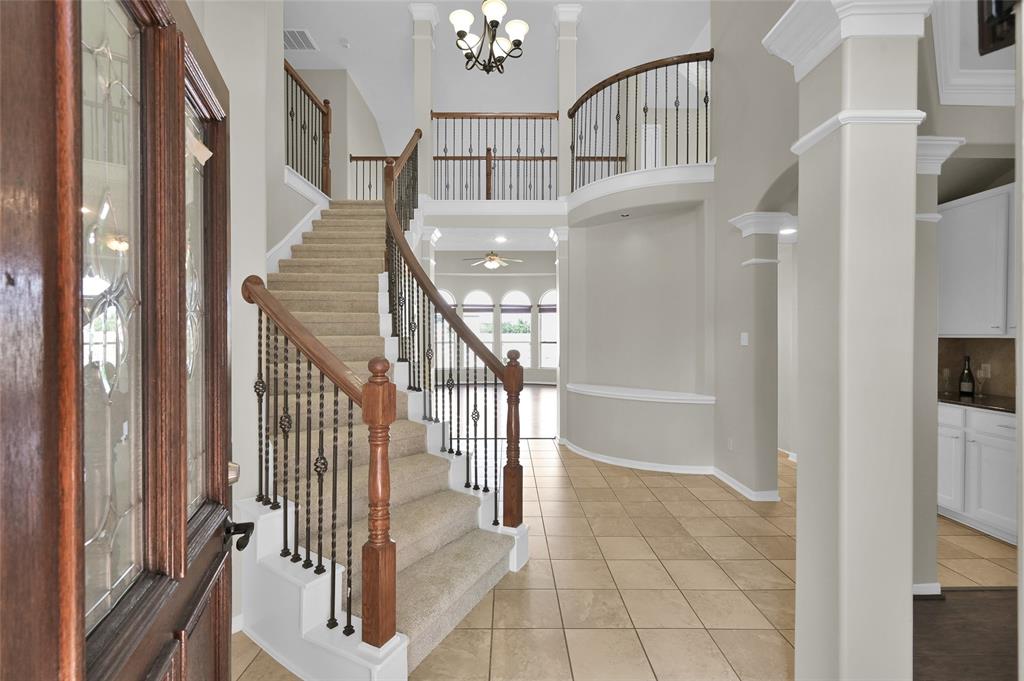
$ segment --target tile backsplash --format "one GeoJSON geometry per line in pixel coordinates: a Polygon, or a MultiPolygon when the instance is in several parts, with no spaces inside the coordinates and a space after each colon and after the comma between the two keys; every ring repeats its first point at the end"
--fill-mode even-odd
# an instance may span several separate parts
{"type": "Polygon", "coordinates": [[[972,370],[977,381],[981,371],[982,364],[990,364],[991,378],[984,380],[982,392],[989,395],[1011,397],[1015,396],[1015,339],[999,338],[939,338],[938,343],[938,362],[939,366],[938,387],[940,392],[945,389],[944,370],[949,370],[948,390],[957,392],[958,378],[963,366],[964,355],[970,356],[972,370]]]}

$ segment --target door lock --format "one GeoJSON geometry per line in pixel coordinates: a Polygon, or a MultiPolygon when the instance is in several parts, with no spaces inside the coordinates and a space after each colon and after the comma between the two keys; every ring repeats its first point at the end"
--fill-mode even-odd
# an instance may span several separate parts
{"type": "Polygon", "coordinates": [[[233,523],[229,516],[225,526],[225,536],[224,540],[225,544],[230,544],[234,536],[240,536],[236,544],[236,548],[240,551],[244,550],[247,546],[254,531],[254,522],[233,523]]]}

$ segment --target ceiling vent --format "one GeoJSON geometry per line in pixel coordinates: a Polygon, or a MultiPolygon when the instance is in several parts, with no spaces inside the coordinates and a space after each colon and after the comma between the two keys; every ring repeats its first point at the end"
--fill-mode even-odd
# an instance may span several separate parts
{"type": "Polygon", "coordinates": [[[285,29],[283,33],[285,50],[317,51],[318,48],[312,38],[308,31],[300,29],[285,29]]]}

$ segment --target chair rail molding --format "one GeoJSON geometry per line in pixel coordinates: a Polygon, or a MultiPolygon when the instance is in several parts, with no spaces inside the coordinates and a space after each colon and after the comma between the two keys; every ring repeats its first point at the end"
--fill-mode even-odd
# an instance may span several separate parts
{"type": "Polygon", "coordinates": [[[943,163],[962,145],[966,142],[966,138],[960,137],[919,136],[917,152],[917,175],[940,175],[943,163]]]}
{"type": "Polygon", "coordinates": [[[1013,69],[970,69],[962,67],[961,56],[961,37],[963,29],[960,3],[936,2],[932,21],[940,105],[1010,106],[1014,106],[1015,90],[1015,74],[1013,69]]]}
{"type": "Polygon", "coordinates": [[[741,267],[745,267],[757,265],[776,265],[779,263],[779,259],[760,258],[752,258],[741,263],[741,267]]]}
{"type": "Polygon", "coordinates": [[[715,396],[710,395],[640,388],[587,384],[569,383],[566,387],[568,392],[587,396],[636,401],[681,404],[690,404],[713,405],[717,402],[715,396]]]}
{"type": "Polygon", "coordinates": [[[931,11],[932,0],[833,0],[826,2],[819,0],[796,0],[763,39],[762,44],[771,53],[793,65],[795,81],[800,81],[837,48],[844,39],[857,36],[895,36],[906,35],[921,38],[924,34],[924,21],[931,11]]]}

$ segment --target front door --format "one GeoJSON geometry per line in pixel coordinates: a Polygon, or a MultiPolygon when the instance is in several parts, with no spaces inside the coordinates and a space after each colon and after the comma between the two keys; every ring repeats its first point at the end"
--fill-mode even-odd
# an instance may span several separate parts
{"type": "Polygon", "coordinates": [[[156,0],[49,0],[45,2],[0,2],[0,354],[0,504],[0,676],[4,679],[216,680],[229,678],[230,555],[228,507],[229,409],[227,345],[227,116],[195,53],[206,47],[188,43],[168,6],[156,0]]]}

